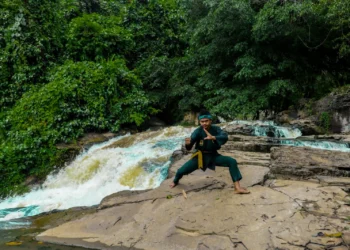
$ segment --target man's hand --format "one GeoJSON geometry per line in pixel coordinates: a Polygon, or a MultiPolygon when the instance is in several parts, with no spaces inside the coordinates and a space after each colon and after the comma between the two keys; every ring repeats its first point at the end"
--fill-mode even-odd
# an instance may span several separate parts
{"type": "Polygon", "coordinates": [[[185,138],[185,145],[190,145],[191,141],[191,138],[185,138]]]}
{"type": "Polygon", "coordinates": [[[205,137],[204,140],[216,140],[216,137],[211,135],[204,127],[203,129],[204,131],[207,135],[206,139],[205,137]]]}

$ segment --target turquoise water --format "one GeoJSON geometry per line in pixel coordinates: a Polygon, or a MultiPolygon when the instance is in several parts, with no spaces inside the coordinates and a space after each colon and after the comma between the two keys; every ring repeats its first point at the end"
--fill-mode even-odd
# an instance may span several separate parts
{"type": "Polygon", "coordinates": [[[16,218],[27,217],[39,213],[38,208],[40,207],[36,206],[27,206],[29,207],[16,208],[0,209],[0,230],[23,228],[29,227],[31,223],[29,220],[23,219],[13,219],[16,218]]]}

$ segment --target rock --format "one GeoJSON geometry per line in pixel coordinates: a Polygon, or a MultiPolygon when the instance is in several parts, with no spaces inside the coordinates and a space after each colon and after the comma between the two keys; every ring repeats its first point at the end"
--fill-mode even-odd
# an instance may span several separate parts
{"type": "Polygon", "coordinates": [[[253,131],[253,127],[251,125],[243,124],[228,124],[223,127],[223,130],[226,132],[230,135],[245,135],[249,136],[252,135],[253,131]]]}
{"type": "Polygon", "coordinates": [[[85,150],[98,143],[100,143],[108,140],[116,136],[116,134],[110,133],[98,134],[100,133],[89,133],[87,134],[86,134],[81,138],[77,141],[77,143],[79,146],[80,147],[85,149],[85,150]]]}
{"type": "Polygon", "coordinates": [[[311,135],[317,135],[322,133],[322,132],[318,126],[310,119],[296,119],[298,120],[293,120],[288,123],[294,128],[296,128],[300,130],[304,136],[311,135]]]}
{"type": "Polygon", "coordinates": [[[325,250],[325,247],[322,245],[312,243],[308,243],[310,244],[307,244],[307,249],[310,250],[325,250]]]}
{"type": "MultiPolygon", "coordinates": [[[[55,224],[44,224],[53,227],[39,234],[36,239],[42,241],[100,249],[132,249],[173,250],[182,249],[186,250],[229,249],[283,249],[287,250],[298,249],[342,249],[348,241],[346,230],[349,226],[348,217],[350,213],[349,196],[345,190],[349,183],[350,153],[339,152],[298,147],[280,146],[280,139],[275,139],[240,135],[233,132],[229,137],[229,143],[221,149],[220,153],[235,158],[243,177],[241,184],[252,192],[248,195],[238,195],[234,193],[233,184],[227,168],[218,166],[215,172],[210,170],[204,171],[198,170],[183,178],[178,186],[171,189],[169,186],[176,171],[192,156],[183,148],[173,153],[177,160],[172,162],[168,178],[157,189],[124,191],[109,195],[102,200],[97,209],[85,215],[74,213],[70,216],[64,217],[55,224]],[[250,145],[270,146],[276,144],[281,147],[273,147],[271,153],[242,151],[250,145]],[[285,180],[281,179],[266,180],[272,170],[277,177],[307,178],[308,181],[285,180]],[[315,237],[319,232],[328,233],[343,232],[343,238],[315,237]],[[183,190],[187,195],[187,199],[183,195],[183,190]]],[[[158,132],[139,133],[137,138],[131,136],[130,140],[122,140],[113,147],[131,145],[136,141],[153,138],[158,132]]],[[[331,137],[342,142],[343,138],[331,137]]],[[[315,139],[307,136],[304,140],[315,139]]]]}
{"type": "Polygon", "coordinates": [[[151,117],[149,121],[148,120],[148,125],[151,127],[165,127],[166,125],[166,123],[160,119],[156,117],[151,117]]]}
{"type": "Polygon", "coordinates": [[[322,187],[320,191],[317,184],[292,181],[284,182],[275,181],[272,187],[256,186],[250,188],[252,193],[248,195],[233,195],[233,189],[224,185],[213,177],[208,178],[201,175],[195,175],[184,180],[182,184],[172,189],[167,188],[170,180],[164,182],[159,188],[142,193],[134,194],[126,198],[114,199],[114,204],[84,217],[48,230],[37,236],[37,240],[88,247],[92,247],[95,243],[99,241],[98,249],[107,249],[112,246],[131,247],[138,249],[236,249],[306,249],[306,246],[319,245],[325,249],[341,243],[338,238],[316,238],[312,236],[320,232],[336,232],[337,227],[346,227],[346,223],[331,218],[335,215],[327,213],[328,206],[337,202],[342,196],[333,196],[334,187],[322,187]],[[301,202],[309,199],[326,199],[319,205],[325,211],[322,216],[313,210],[305,210],[301,202]],[[187,192],[188,200],[181,195],[183,188],[187,192]],[[171,199],[165,198],[169,194],[173,194],[171,199]],[[301,186],[303,190],[294,190],[301,186]],[[320,194],[318,198],[315,193],[320,194]]]}
{"type": "Polygon", "coordinates": [[[236,134],[234,135],[229,135],[229,141],[221,147],[221,150],[228,151],[243,151],[252,152],[269,153],[271,148],[281,146],[280,140],[282,140],[283,139],[275,138],[262,137],[241,135],[236,134]]]}
{"type": "Polygon", "coordinates": [[[196,249],[199,250],[210,250],[229,249],[242,250],[246,250],[245,246],[242,243],[238,242],[234,242],[234,239],[232,239],[228,236],[222,236],[210,235],[201,240],[200,240],[198,244],[196,249]]]}
{"type": "Polygon", "coordinates": [[[334,140],[342,142],[350,142],[350,135],[340,134],[331,134],[327,135],[317,135],[314,137],[315,139],[328,140],[334,140]]]}
{"type": "Polygon", "coordinates": [[[172,157],[173,161],[175,161],[180,160],[183,156],[184,154],[182,150],[177,150],[173,152],[172,157]]]}
{"type": "Polygon", "coordinates": [[[339,246],[332,248],[332,250],[349,250],[349,248],[345,246],[339,246]]]}
{"type": "Polygon", "coordinates": [[[34,176],[30,176],[28,177],[27,177],[24,183],[24,185],[32,185],[37,183],[38,182],[38,178],[34,176]]]}
{"type": "Polygon", "coordinates": [[[294,110],[284,110],[276,115],[275,119],[278,124],[289,124],[291,120],[294,120],[298,118],[298,111],[294,110]]]}
{"type": "Polygon", "coordinates": [[[320,184],[303,181],[277,180],[273,180],[267,184],[275,190],[284,194],[296,201],[302,210],[311,213],[315,215],[323,215],[332,216],[334,212],[343,207],[345,210],[346,208],[347,193],[343,191],[340,187],[321,187],[320,184]],[[328,202],[332,199],[332,203],[328,202]]]}
{"type": "Polygon", "coordinates": [[[316,176],[316,177],[320,182],[320,184],[324,185],[337,186],[346,187],[350,187],[350,178],[346,177],[339,177],[321,176],[316,176]]]}
{"type": "Polygon", "coordinates": [[[342,236],[342,238],[344,242],[347,246],[350,246],[350,232],[344,232],[342,236]]]}
{"type": "Polygon", "coordinates": [[[307,178],[314,178],[317,176],[337,176],[350,177],[350,154],[345,152],[325,150],[316,149],[304,147],[277,147],[271,149],[271,172],[276,175],[288,177],[307,178]]]}
{"type": "Polygon", "coordinates": [[[280,112],[275,118],[276,122],[279,124],[289,124],[301,130],[304,136],[305,135],[331,133],[350,133],[350,92],[349,89],[345,91],[335,91],[317,101],[307,100],[305,99],[301,100],[296,110],[291,109],[280,112]]]}
{"type": "Polygon", "coordinates": [[[182,123],[192,125],[196,125],[200,124],[198,122],[198,113],[190,111],[190,112],[185,113],[182,123]]]}
{"type": "Polygon", "coordinates": [[[319,122],[323,113],[327,117],[329,117],[330,131],[334,133],[346,133],[350,132],[350,92],[344,93],[338,93],[334,92],[316,102],[315,110],[318,115],[317,118],[319,122]]]}
{"type": "Polygon", "coordinates": [[[31,226],[32,228],[45,229],[52,228],[69,221],[77,219],[83,217],[88,214],[92,214],[92,213],[96,212],[96,206],[91,206],[93,207],[76,207],[72,208],[62,211],[53,211],[40,214],[35,216],[29,217],[31,222],[31,226]]]}
{"type": "Polygon", "coordinates": [[[251,142],[229,142],[222,146],[222,149],[225,150],[230,150],[245,151],[254,152],[269,153],[272,147],[277,147],[281,146],[281,144],[277,144],[265,142],[260,142],[251,140],[253,141],[251,142]]]}

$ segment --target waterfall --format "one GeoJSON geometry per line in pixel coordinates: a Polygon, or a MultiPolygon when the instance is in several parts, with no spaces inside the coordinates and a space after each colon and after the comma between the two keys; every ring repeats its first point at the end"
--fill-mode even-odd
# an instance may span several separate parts
{"type": "Polygon", "coordinates": [[[253,135],[256,136],[268,136],[278,138],[296,138],[302,135],[301,131],[299,129],[284,127],[278,126],[274,126],[270,125],[272,126],[255,126],[254,129],[253,135]]]}
{"type": "Polygon", "coordinates": [[[44,183],[40,186],[36,187],[25,195],[8,198],[0,203],[0,229],[12,227],[6,221],[13,219],[34,215],[56,209],[65,209],[77,206],[89,206],[98,204],[105,197],[113,193],[123,190],[139,190],[156,188],[167,176],[168,167],[170,166],[170,158],[174,150],[180,148],[185,137],[190,135],[193,130],[192,128],[173,127],[154,132],[145,132],[134,135],[128,135],[115,138],[105,143],[96,145],[80,155],[69,165],[57,173],[49,175],[44,183]]]}

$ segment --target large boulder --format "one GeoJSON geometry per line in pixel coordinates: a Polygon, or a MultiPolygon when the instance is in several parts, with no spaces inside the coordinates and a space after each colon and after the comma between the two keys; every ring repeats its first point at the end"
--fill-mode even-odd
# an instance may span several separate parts
{"type": "Polygon", "coordinates": [[[193,125],[197,125],[199,124],[198,121],[198,113],[191,111],[188,112],[184,114],[184,119],[183,117],[182,123],[187,124],[193,125]]]}
{"type": "Polygon", "coordinates": [[[309,135],[317,135],[322,133],[322,131],[320,128],[313,120],[309,119],[298,119],[296,120],[291,120],[289,124],[294,128],[300,129],[299,130],[303,133],[301,134],[306,136],[309,135]]]}
{"type": "Polygon", "coordinates": [[[271,149],[271,172],[278,176],[286,177],[309,178],[315,178],[318,176],[337,176],[350,177],[350,155],[348,152],[344,152],[318,149],[303,147],[291,147],[287,146],[285,147],[277,147],[271,149]]]}
{"type": "Polygon", "coordinates": [[[253,131],[253,127],[251,125],[245,124],[227,124],[222,126],[224,131],[228,133],[230,135],[245,135],[249,136],[252,135],[253,131]]]}
{"type": "Polygon", "coordinates": [[[321,134],[330,133],[350,133],[350,87],[339,89],[316,101],[309,99],[301,99],[295,108],[294,106],[275,115],[274,119],[279,124],[290,125],[301,130],[303,135],[321,134]]]}
{"type": "Polygon", "coordinates": [[[316,103],[315,108],[317,115],[318,113],[318,118],[319,122],[329,122],[330,131],[334,133],[350,133],[350,89],[348,93],[333,93],[323,98],[316,103]]]}

